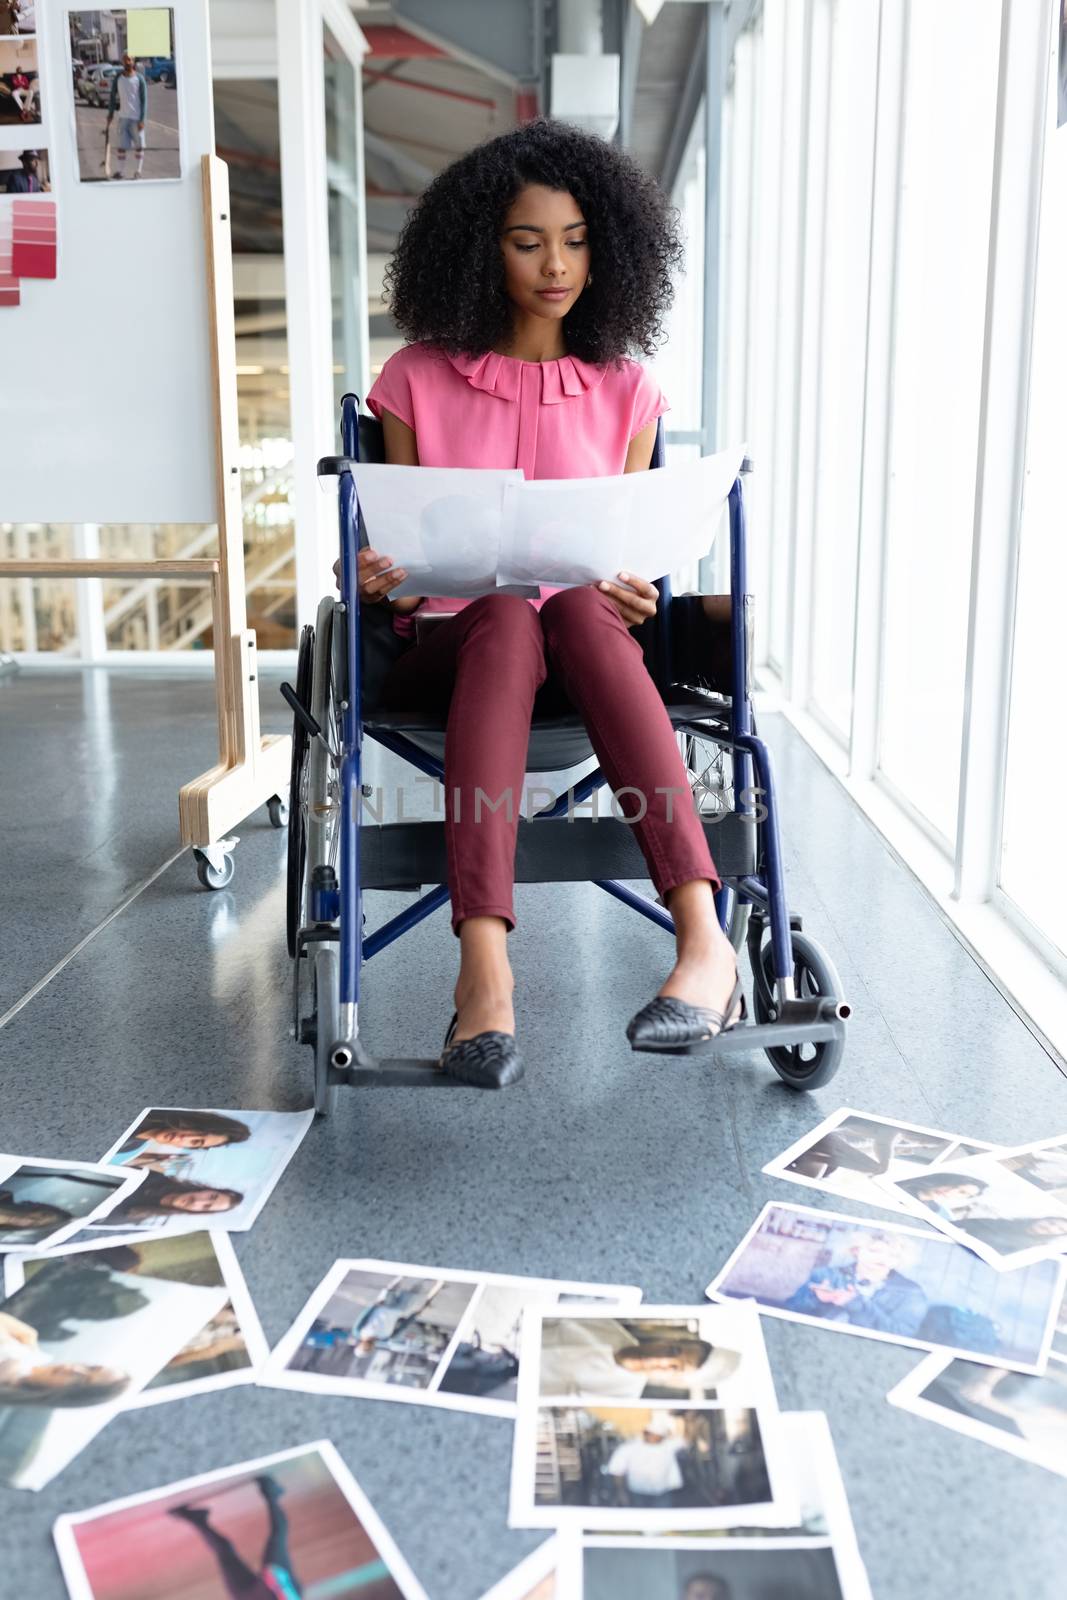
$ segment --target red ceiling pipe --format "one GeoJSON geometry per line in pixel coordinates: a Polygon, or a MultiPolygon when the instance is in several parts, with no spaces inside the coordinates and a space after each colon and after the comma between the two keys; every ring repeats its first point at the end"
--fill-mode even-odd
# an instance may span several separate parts
{"type": "Polygon", "coordinates": [[[367,57],[386,57],[399,60],[426,57],[441,57],[448,53],[439,46],[420,38],[401,27],[382,24],[362,24],[362,31],[370,46],[367,57]]]}
{"type": "Polygon", "coordinates": [[[395,74],[364,69],[363,78],[368,83],[381,82],[448,98],[469,104],[495,109],[496,103],[493,99],[475,96],[432,84],[420,82],[400,77],[395,74]]]}

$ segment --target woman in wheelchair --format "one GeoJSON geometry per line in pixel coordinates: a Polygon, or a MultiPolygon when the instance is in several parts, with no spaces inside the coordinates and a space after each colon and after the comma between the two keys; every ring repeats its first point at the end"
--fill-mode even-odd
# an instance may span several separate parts
{"type": "MultiPolygon", "coordinates": [[[[682,251],[671,210],[658,186],[619,149],[567,125],[540,119],[477,147],[436,177],[411,211],[386,274],[392,315],[409,342],[385,363],[366,400],[383,425],[387,461],[394,464],[523,469],[527,478],[581,477],[647,470],[665,400],[651,376],[626,351],[653,352],[682,251]]],[[[540,601],[493,593],[470,602],[430,597],[389,599],[405,575],[386,554],[365,548],[359,555],[360,603],[392,607],[395,629],[411,640],[389,670],[382,701],[393,710],[447,710],[445,761],[446,840],[453,929],[461,943],[455,1009],[439,1065],[446,1073],[482,1087],[503,1087],[521,1078],[506,935],[514,926],[513,881],[518,815],[531,717],[578,711],[621,811],[631,818],[653,883],[675,921],[676,962],[657,993],[630,1021],[626,1036],[644,1047],[679,1050],[731,1027],[746,1015],[734,952],[718,923],[712,894],[719,884],[666,709],[631,630],[655,613],[658,592],[647,579],[620,571],[616,580],[558,591],[542,588],[540,601]],[[454,614],[416,633],[412,615],[434,612],[454,614]]],[[[611,534],[604,529],[605,567],[610,570],[611,534]]]]}

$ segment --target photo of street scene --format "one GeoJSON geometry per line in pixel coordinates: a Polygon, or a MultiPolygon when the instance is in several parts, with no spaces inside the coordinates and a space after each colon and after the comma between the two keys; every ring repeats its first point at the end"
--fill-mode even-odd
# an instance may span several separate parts
{"type": "Polygon", "coordinates": [[[126,180],[171,181],[181,178],[181,165],[173,11],[155,7],[142,10],[89,10],[69,12],[72,83],[79,175],[83,182],[126,180]]]}

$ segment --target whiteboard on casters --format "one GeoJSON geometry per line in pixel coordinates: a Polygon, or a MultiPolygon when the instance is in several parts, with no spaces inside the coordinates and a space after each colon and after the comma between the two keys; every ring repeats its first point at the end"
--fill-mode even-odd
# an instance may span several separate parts
{"type": "MultiPolygon", "coordinates": [[[[166,0],[173,13],[182,178],[164,182],[79,182],[67,13],[84,8],[78,0],[36,0],[43,127],[32,129],[32,143],[48,149],[57,227],[57,278],[21,281],[21,304],[0,309],[0,339],[5,377],[0,388],[0,520],[17,522],[216,522],[215,403],[202,205],[201,156],[214,150],[214,130],[207,0],[166,0]]],[[[27,129],[0,129],[7,150],[27,146],[27,129]]]]}

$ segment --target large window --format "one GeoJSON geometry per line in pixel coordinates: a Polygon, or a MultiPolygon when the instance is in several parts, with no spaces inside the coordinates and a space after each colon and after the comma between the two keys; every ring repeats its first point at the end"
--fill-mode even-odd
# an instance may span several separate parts
{"type": "Polygon", "coordinates": [[[1067,392],[1067,123],[1049,139],[1045,155],[1036,292],[1011,689],[1007,773],[1000,882],[1004,893],[1061,954],[1067,958],[1067,844],[1062,827],[1063,797],[1067,789],[1067,747],[1062,736],[1062,686],[1067,676],[1067,635],[1063,624],[1067,585],[1067,456],[1064,433],[1067,392]]]}
{"type": "Polygon", "coordinates": [[[766,0],[736,51],[723,160],[728,229],[719,246],[728,287],[723,381],[729,415],[739,418],[757,468],[748,498],[758,671],[792,718],[1046,1034],[1067,1049],[1067,994],[1050,981],[1050,969],[1067,974],[1067,849],[1057,817],[1067,776],[1058,697],[1067,662],[1061,603],[1067,586],[1064,372],[1067,360],[1067,126],[1056,128],[1056,29],[1062,0],[766,0]],[[747,248],[738,250],[742,195],[753,196],[747,248]],[[1010,50],[1000,55],[1005,19],[1011,18],[1010,50]]]}
{"type": "Polygon", "coordinates": [[[807,629],[809,692],[812,708],[839,739],[847,740],[851,717],[856,575],[859,530],[866,329],[867,320],[879,0],[838,0],[831,6],[824,222],[822,239],[821,334],[813,520],[810,624],[807,629]]]}
{"type": "Polygon", "coordinates": [[[938,5],[911,5],[905,67],[890,424],[879,771],[952,849],[955,843],[988,257],[1001,0],[939,0],[938,5]]]}

